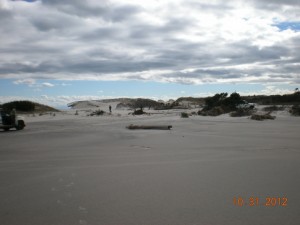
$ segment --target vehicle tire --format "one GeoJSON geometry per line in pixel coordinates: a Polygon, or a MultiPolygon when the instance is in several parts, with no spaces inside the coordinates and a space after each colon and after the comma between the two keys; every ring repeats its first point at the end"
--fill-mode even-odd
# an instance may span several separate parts
{"type": "Polygon", "coordinates": [[[25,125],[24,121],[22,120],[18,120],[18,122],[16,128],[18,130],[20,130],[24,129],[25,125]]]}

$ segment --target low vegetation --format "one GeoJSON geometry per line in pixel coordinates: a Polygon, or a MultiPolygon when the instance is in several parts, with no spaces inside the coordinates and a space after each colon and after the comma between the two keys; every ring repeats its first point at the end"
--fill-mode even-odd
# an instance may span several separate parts
{"type": "Polygon", "coordinates": [[[133,108],[135,109],[139,109],[143,111],[144,108],[155,108],[160,106],[161,104],[154,100],[148,99],[139,98],[135,100],[132,104],[133,104],[133,108]]]}
{"type": "Polygon", "coordinates": [[[131,114],[136,115],[140,115],[147,114],[142,110],[144,109],[139,109],[137,110],[133,110],[135,111],[131,114]]]}
{"type": "Polygon", "coordinates": [[[271,112],[268,113],[263,115],[255,114],[254,114],[250,117],[252,120],[256,120],[260,121],[268,119],[273,120],[277,117],[271,115],[270,116],[271,112]]]}
{"type": "Polygon", "coordinates": [[[242,98],[246,100],[246,101],[256,103],[262,105],[293,105],[300,104],[300,91],[297,89],[294,90],[296,91],[292,94],[280,95],[273,95],[267,96],[263,95],[245,96],[242,98]]]}
{"type": "Polygon", "coordinates": [[[181,118],[189,118],[189,114],[185,112],[182,112],[181,114],[181,118]]]}
{"type": "Polygon", "coordinates": [[[291,109],[290,110],[291,115],[296,116],[300,116],[300,105],[293,105],[291,109]]]}
{"type": "Polygon", "coordinates": [[[97,111],[93,111],[93,112],[88,115],[90,116],[101,116],[105,114],[106,112],[102,110],[95,110],[97,111]]]}
{"type": "Polygon", "coordinates": [[[204,108],[204,109],[199,111],[198,114],[198,115],[205,116],[218,116],[225,113],[225,112],[221,106],[215,106],[217,107],[212,107],[214,108],[210,109],[209,110],[204,108]]]}
{"type": "Polygon", "coordinates": [[[58,112],[58,110],[49,106],[43,105],[35,102],[29,101],[13,101],[11,102],[5,103],[0,107],[5,111],[12,111],[10,110],[15,109],[19,112],[27,113],[42,112],[47,112],[51,111],[54,112],[58,112]]]}
{"type": "Polygon", "coordinates": [[[237,110],[230,113],[230,116],[233,117],[239,117],[250,116],[257,111],[254,109],[244,109],[240,108],[242,109],[237,109],[237,110]]]}

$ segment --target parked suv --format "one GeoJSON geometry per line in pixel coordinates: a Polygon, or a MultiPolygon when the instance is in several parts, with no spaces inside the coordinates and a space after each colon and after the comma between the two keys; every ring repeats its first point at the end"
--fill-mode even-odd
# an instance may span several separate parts
{"type": "Polygon", "coordinates": [[[1,113],[0,122],[0,129],[7,131],[12,128],[14,128],[18,130],[22,130],[26,126],[23,118],[19,116],[16,115],[15,110],[12,110],[12,112],[8,113],[0,109],[0,115],[1,113]]]}

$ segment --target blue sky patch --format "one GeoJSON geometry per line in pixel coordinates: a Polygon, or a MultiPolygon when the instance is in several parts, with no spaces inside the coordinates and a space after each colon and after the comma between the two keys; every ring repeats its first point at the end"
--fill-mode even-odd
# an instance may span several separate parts
{"type": "Polygon", "coordinates": [[[281,31],[289,29],[296,31],[300,31],[300,21],[295,21],[297,22],[283,22],[272,25],[278,27],[281,31]]]}

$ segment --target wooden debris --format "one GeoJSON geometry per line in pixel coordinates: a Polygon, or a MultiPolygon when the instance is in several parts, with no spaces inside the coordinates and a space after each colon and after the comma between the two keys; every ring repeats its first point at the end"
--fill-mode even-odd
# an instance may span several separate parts
{"type": "Polygon", "coordinates": [[[172,127],[172,125],[134,125],[132,124],[128,126],[125,128],[130,129],[147,129],[162,130],[170,130],[172,127]]]}

